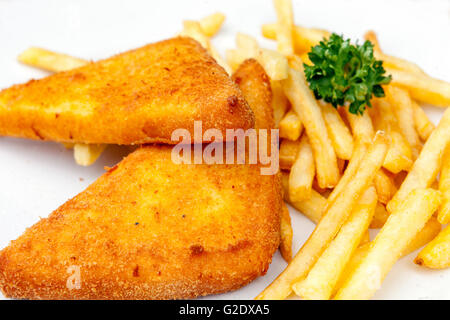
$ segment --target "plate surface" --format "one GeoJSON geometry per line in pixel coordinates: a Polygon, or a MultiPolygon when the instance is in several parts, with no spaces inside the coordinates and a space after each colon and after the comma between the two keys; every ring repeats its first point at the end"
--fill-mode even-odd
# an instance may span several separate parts
{"type": "MultiPolygon", "coordinates": [[[[222,53],[225,49],[235,47],[234,36],[239,31],[256,36],[262,45],[273,48],[274,43],[261,37],[260,28],[262,24],[275,21],[275,14],[271,0],[193,1],[113,1],[109,0],[87,1],[59,1],[55,0],[27,1],[0,0],[0,38],[2,42],[0,53],[0,89],[48,74],[20,64],[16,59],[17,55],[29,46],[38,46],[87,59],[96,60],[152,42],[171,37],[180,31],[183,19],[198,19],[208,14],[218,11],[226,13],[227,19],[223,28],[213,42],[222,53]]],[[[432,76],[450,81],[450,43],[447,38],[450,33],[450,2],[445,0],[346,0],[342,1],[322,0],[309,1],[293,0],[296,24],[327,29],[355,39],[360,39],[366,30],[373,29],[378,33],[384,52],[414,61],[432,76]]],[[[103,166],[112,166],[128,153],[124,148],[109,147],[96,164],[86,168],[74,164],[72,152],[58,144],[0,137],[0,248],[5,247],[9,242],[22,234],[25,229],[83,190],[104,172],[103,166]]],[[[450,299],[450,270],[433,271],[418,267],[412,261],[415,256],[414,252],[396,264],[377,293],[374,299],[450,299]]],[[[286,265],[277,252],[267,274],[240,290],[209,298],[226,299],[252,299],[282,271],[286,265]]],[[[290,207],[294,231],[294,251],[298,250],[313,229],[313,224],[290,207]]],[[[427,106],[426,111],[434,122],[438,122],[443,110],[427,106]]]]}

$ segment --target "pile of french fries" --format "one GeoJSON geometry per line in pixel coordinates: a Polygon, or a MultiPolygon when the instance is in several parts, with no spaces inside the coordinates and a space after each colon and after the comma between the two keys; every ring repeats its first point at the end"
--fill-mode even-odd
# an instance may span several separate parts
{"type": "MultiPolygon", "coordinates": [[[[424,246],[415,260],[417,264],[432,268],[450,268],[450,225],[441,231],[442,227],[450,222],[450,107],[450,84],[430,77],[414,63],[383,53],[374,32],[368,31],[364,37],[374,43],[374,56],[383,61],[388,74],[392,75],[392,82],[384,87],[386,97],[373,99],[373,108],[367,109],[363,115],[350,114],[345,107],[336,108],[315,98],[304,76],[303,63],[310,63],[307,55],[312,47],[331,34],[327,31],[295,25],[291,0],[274,0],[277,22],[261,26],[263,36],[277,41],[277,50],[261,48],[255,38],[239,33],[236,37],[236,48],[227,51],[225,60],[212,45],[210,38],[218,32],[225,18],[224,14],[216,13],[199,21],[184,21],[182,35],[192,37],[202,44],[224,69],[230,74],[246,59],[253,58],[260,62],[271,80],[274,118],[281,137],[279,154],[285,201],[316,223],[316,228],[296,255],[292,258],[292,230],[288,208],[284,208],[281,221],[281,254],[289,264],[276,280],[259,295],[256,299],[285,299],[293,293],[304,299],[368,299],[374,294],[387,274],[398,259],[424,246]],[[448,108],[436,127],[427,117],[420,103],[448,108]],[[380,229],[375,239],[370,240],[368,228],[380,229]]],[[[62,71],[83,65],[86,61],[32,47],[18,57],[21,62],[52,71],[62,71]]],[[[76,162],[82,165],[92,164],[106,147],[75,144],[74,148],[76,162]]]]}

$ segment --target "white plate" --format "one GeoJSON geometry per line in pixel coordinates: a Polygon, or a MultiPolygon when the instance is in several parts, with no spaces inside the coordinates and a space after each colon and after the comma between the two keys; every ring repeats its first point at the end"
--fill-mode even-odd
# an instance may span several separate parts
{"type": "MultiPolygon", "coordinates": [[[[43,76],[47,73],[19,64],[16,60],[17,55],[29,46],[39,46],[88,59],[98,59],[148,43],[170,37],[180,31],[182,19],[197,19],[216,11],[225,12],[227,19],[224,27],[213,43],[222,51],[234,47],[234,35],[239,31],[254,35],[266,46],[273,47],[273,42],[261,38],[260,25],[276,20],[271,0],[198,1],[110,1],[59,1],[55,0],[27,1],[0,0],[0,88],[43,76]]],[[[450,2],[445,0],[440,1],[412,0],[408,1],[368,0],[328,1],[324,0],[294,1],[295,18],[298,24],[323,28],[337,32],[353,39],[361,38],[366,30],[373,29],[378,33],[383,49],[388,53],[414,61],[432,76],[450,81],[450,2]]],[[[80,192],[103,173],[103,167],[115,164],[126,154],[119,147],[110,147],[93,166],[86,168],[77,166],[73,161],[72,152],[55,143],[6,138],[0,138],[0,248],[5,247],[9,242],[22,234],[25,229],[80,192]]],[[[375,299],[450,299],[450,270],[432,271],[413,265],[414,253],[397,263],[376,295],[375,299]]],[[[273,280],[286,265],[277,252],[266,276],[237,291],[213,297],[232,299],[251,299],[273,280]]],[[[297,212],[291,210],[294,232],[294,249],[298,250],[313,228],[313,224],[297,212]]],[[[432,120],[437,122],[443,111],[436,108],[426,108],[432,120]]]]}

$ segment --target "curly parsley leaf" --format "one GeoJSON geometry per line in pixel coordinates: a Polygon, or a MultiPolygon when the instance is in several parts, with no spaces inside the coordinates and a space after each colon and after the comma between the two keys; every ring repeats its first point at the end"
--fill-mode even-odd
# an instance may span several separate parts
{"type": "Polygon", "coordinates": [[[343,37],[333,33],[328,40],[325,39],[316,46],[312,47],[308,55],[313,65],[305,65],[305,75],[311,89],[314,93],[317,99],[322,99],[335,107],[339,106],[343,106],[348,103],[350,112],[354,114],[362,114],[367,106],[371,107],[370,101],[372,96],[379,97],[384,97],[384,91],[381,85],[388,84],[391,80],[391,76],[385,76],[385,70],[382,65],[382,61],[375,59],[373,55],[373,44],[366,40],[363,45],[355,45],[351,44],[349,39],[344,40],[343,37]]]}

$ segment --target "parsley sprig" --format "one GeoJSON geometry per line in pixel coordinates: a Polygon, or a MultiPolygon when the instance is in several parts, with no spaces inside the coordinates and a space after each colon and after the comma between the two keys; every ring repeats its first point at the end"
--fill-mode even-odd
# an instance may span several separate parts
{"type": "Polygon", "coordinates": [[[333,33],[329,39],[325,39],[311,49],[308,55],[313,65],[305,65],[305,75],[311,89],[314,93],[317,99],[322,99],[335,107],[349,104],[349,111],[354,114],[362,114],[367,106],[371,107],[370,101],[372,96],[379,97],[384,97],[384,91],[381,85],[388,84],[391,80],[391,76],[385,76],[385,70],[382,65],[382,61],[375,59],[373,55],[373,44],[366,40],[363,45],[355,45],[351,44],[349,39],[344,40],[343,37],[333,33]]]}

